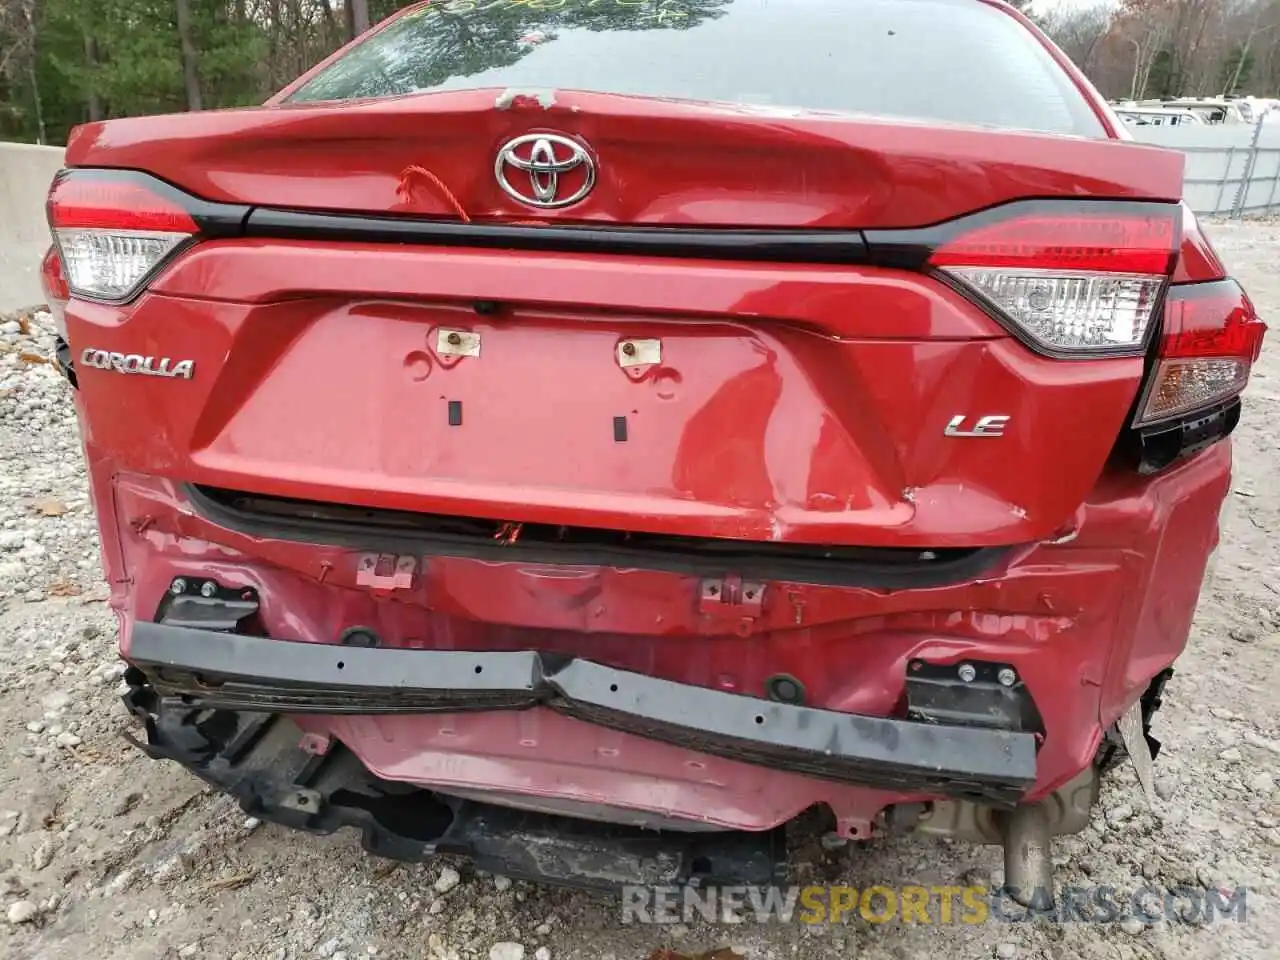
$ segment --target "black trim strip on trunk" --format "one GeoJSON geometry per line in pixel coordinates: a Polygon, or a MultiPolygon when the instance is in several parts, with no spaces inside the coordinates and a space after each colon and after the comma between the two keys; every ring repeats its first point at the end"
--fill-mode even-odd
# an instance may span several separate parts
{"type": "Polygon", "coordinates": [[[246,221],[245,236],[259,238],[414,244],[569,253],[600,253],[730,260],[826,264],[853,264],[865,262],[868,248],[860,230],[757,230],[728,228],[587,226],[554,224],[527,226],[286,210],[260,207],[253,210],[246,221]]]}
{"type": "Polygon", "coordinates": [[[479,534],[462,531],[469,519],[346,507],[363,518],[337,519],[322,514],[345,507],[186,485],[185,491],[195,511],[221,527],[256,537],[343,546],[357,549],[498,561],[637,568],[710,578],[733,574],[747,579],[869,589],[916,589],[954,585],[991,571],[1014,550],[1009,546],[974,548],[868,548],[770,543],[745,540],[636,534],[632,544],[613,531],[580,528],[583,535],[598,534],[600,539],[561,542],[522,537],[514,542],[495,540],[490,532],[479,534]],[[298,515],[298,511],[276,513],[241,507],[240,499],[268,506],[277,501],[282,507],[311,509],[321,516],[298,515]]]}
{"type": "MultiPolygon", "coordinates": [[[[245,222],[252,208],[247,204],[215,202],[197,197],[170,182],[147,172],[127,169],[69,167],[60,171],[54,178],[54,186],[66,179],[112,184],[131,184],[168,201],[188,213],[196,224],[201,239],[222,239],[243,236],[245,222]]],[[[174,251],[163,261],[167,264],[178,251],[174,251]]]]}
{"type": "Polygon", "coordinates": [[[923,269],[933,251],[960,234],[1014,217],[1082,212],[1124,215],[1146,213],[1160,207],[1176,209],[1176,204],[1160,201],[1076,197],[1018,199],[922,227],[894,229],[714,228],[683,226],[643,226],[543,224],[534,226],[257,207],[247,215],[244,236],[261,238],[413,244],[571,253],[623,254],[727,260],[840,265],[866,264],[913,270],[923,269]]]}
{"type": "Polygon", "coordinates": [[[1176,202],[1088,197],[1043,197],[1012,200],[917,228],[755,228],[554,223],[526,225],[286,208],[208,201],[146,171],[118,168],[73,167],[62,170],[56,179],[70,177],[137,184],[174,202],[192,215],[205,239],[238,237],[411,244],[571,253],[624,254],[718,260],[838,265],[867,264],[916,270],[923,268],[933,250],[960,233],[1007,218],[1075,209],[1125,214],[1150,211],[1155,206],[1177,206],[1176,202]]]}

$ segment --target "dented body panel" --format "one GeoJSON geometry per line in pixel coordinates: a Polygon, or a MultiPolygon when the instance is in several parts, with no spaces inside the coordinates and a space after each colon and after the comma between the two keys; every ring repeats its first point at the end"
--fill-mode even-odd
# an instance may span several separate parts
{"type": "MultiPolygon", "coordinates": [[[[132,710],[152,756],[178,761],[261,817],[317,833],[355,826],[372,853],[412,860],[451,850],[505,873],[559,881],[770,882],[787,824],[814,813],[843,839],[904,830],[990,841],[1011,809],[1039,832],[1081,830],[1124,716],[1129,745],[1146,733],[1170,667],[1184,649],[1232,475],[1230,438],[1262,325],[1181,202],[1182,156],[1125,142],[1101,99],[1029,23],[1005,5],[920,0],[961,17],[1012,17],[1056,116],[1045,128],[514,84],[434,91],[432,67],[375,77],[404,87],[310,103],[296,94],[358,46],[340,53],[261,108],[89,123],[75,131],[49,206],[59,248],[44,267],[65,332],[58,363],[73,385],[132,710]],[[96,265],[123,249],[135,260],[160,250],[130,284],[96,265]],[[1206,368],[1227,388],[1188,405],[1178,390],[1206,368]]],[[[633,41],[677,41],[625,4],[604,10],[633,41]]],[[[602,25],[516,3],[502,16],[547,18],[597,40],[602,25]]],[[[897,4],[852,0],[813,9],[898,18],[897,4]]],[[[537,30],[513,37],[528,65],[554,46],[537,30]]],[[[778,7],[742,2],[743,16],[778,16],[778,7]]]]}

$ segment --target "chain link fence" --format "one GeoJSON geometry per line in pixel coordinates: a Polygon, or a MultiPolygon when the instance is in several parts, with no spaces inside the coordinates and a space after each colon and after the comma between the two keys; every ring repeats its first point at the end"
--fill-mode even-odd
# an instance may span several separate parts
{"type": "Polygon", "coordinates": [[[1239,218],[1280,212],[1280,118],[1273,119],[1253,125],[1184,126],[1167,127],[1139,126],[1129,128],[1138,141],[1181,150],[1187,156],[1184,197],[1197,214],[1239,218]]]}

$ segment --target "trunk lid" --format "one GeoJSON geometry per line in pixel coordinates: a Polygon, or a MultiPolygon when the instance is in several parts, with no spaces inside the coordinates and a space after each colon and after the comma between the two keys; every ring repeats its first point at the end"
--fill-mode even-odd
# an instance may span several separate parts
{"type": "MultiPolygon", "coordinates": [[[[1088,197],[1177,201],[1182,193],[1182,154],[1118,141],[952,125],[563,91],[517,91],[498,88],[346,103],[301,104],[112,121],[79,127],[67,148],[68,165],[147,170],[206,200],[284,208],[479,220],[720,227],[873,229],[920,227],[1021,198],[1088,197]],[[594,165],[596,183],[582,201],[562,209],[543,209],[520,202],[503,190],[494,171],[501,149],[513,140],[542,135],[580,145],[594,165]]],[[[530,172],[506,165],[511,185],[528,192],[530,172]]],[[[563,173],[560,194],[579,189],[585,170],[563,173]]],[[[532,141],[517,150],[527,160],[532,141]]]]}
{"type": "Polygon", "coordinates": [[[93,325],[94,347],[126,355],[163,352],[195,361],[184,404],[167,403],[156,379],[85,377],[86,397],[108,388],[119,414],[97,434],[130,454],[133,469],[217,489],[314,502],[541,525],[541,536],[584,540],[584,529],[772,543],[962,549],[1025,543],[1061,533],[1094,486],[1124,428],[1145,375],[1141,344],[1121,355],[1063,359],[1019,341],[991,257],[1022,256],[1025,276],[1039,273],[1036,250],[1056,269],[1094,263],[1120,244],[1148,208],[1171,214],[1181,193],[1182,157],[1117,141],[572,92],[463,91],[345,104],[287,106],[109,122],[80,128],[67,151],[72,166],[145,170],[207,201],[254,207],[242,219],[248,234],[186,248],[152,283],[128,323],[110,330],[81,304],[93,325]],[[751,263],[731,251],[712,257],[640,254],[579,241],[571,248],[544,242],[557,231],[730,235],[729,227],[856,237],[849,261],[751,263]],[[500,188],[494,157],[511,138],[553,133],[583,145],[597,166],[595,188],[579,204],[532,211],[500,188]],[[1122,207],[1126,218],[1112,233],[1062,251],[1047,209],[1085,209],[1064,221],[1061,244],[1122,207]],[[1019,204],[1031,211],[1010,234],[999,211],[1019,204]],[[952,243],[958,222],[979,221],[974,243],[952,243]],[[947,246],[946,264],[931,264],[931,251],[947,246]]]}

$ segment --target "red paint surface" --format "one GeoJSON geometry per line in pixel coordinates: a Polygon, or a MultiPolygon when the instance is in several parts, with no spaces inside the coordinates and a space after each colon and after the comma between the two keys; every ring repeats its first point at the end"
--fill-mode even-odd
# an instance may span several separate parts
{"type": "MultiPolygon", "coordinates": [[[[226,241],[195,247],[129,308],[70,303],[71,342],[103,349],[195,359],[196,378],[182,382],[81,371],[82,420],[104,526],[104,548],[124,626],[153,615],[169,581],[180,574],[257,587],[270,634],[330,643],[349,625],[371,625],[396,646],[561,651],[695,685],[761,695],[767,676],[796,675],[820,707],[883,715],[898,709],[907,659],[1010,661],[1031,688],[1049,732],[1040,756],[1037,795],[1066,781],[1090,761],[1102,729],[1182,650],[1230,473],[1226,444],[1156,479],[1112,473],[1104,465],[1141,380],[1141,359],[1070,362],[1038,358],[947,287],[908,273],[874,269],[647,263],[642,260],[226,241]],[[413,589],[385,595],[357,583],[358,551],[247,538],[198,519],[176,491],[184,480],[388,507],[709,535],[891,545],[1025,544],[1007,568],[960,587],[887,593],[769,583],[760,615],[747,624],[700,614],[698,579],[661,573],[428,558],[413,589]],[[1014,427],[1002,442],[946,440],[941,430],[955,410],[1013,412],[1014,427]],[[614,347],[626,336],[662,337],[663,364],[633,381],[616,365],[614,347]],[[431,334],[441,325],[480,332],[482,357],[442,365],[431,334]],[[481,292],[525,301],[509,315],[483,318],[457,304],[481,292]],[[443,398],[464,399],[464,427],[448,428],[443,398]],[[610,418],[620,411],[633,423],[627,444],[613,442],[610,418]],[[1033,544],[1074,529],[1078,537],[1059,546],[1033,544]],[[564,290],[603,309],[563,304],[564,290]],[[333,276],[348,293],[315,291],[333,276]],[[201,287],[235,299],[196,299],[201,287]]],[[[894,796],[723,761],[538,711],[526,715],[306,720],[307,729],[339,737],[381,775],[458,788],[526,792],[648,808],[750,829],[771,826],[820,801],[863,829],[894,796]]]]}
{"type": "Polygon", "coordinates": [[[1190,283],[1212,281],[1227,277],[1225,268],[1196,219],[1190,208],[1183,202],[1182,207],[1182,218],[1183,222],[1181,254],[1172,279],[1176,283],[1190,283]]]}
{"type": "Polygon", "coordinates": [[[1127,143],[931,124],[806,115],[784,119],[743,108],[562,91],[550,109],[525,101],[497,110],[501,89],[487,89],[344,103],[294,104],[253,109],[116,120],[77,127],[68,144],[67,165],[149,170],[205,199],[286,207],[456,217],[457,207],[439,189],[415,188],[410,168],[430,170],[473,219],[797,227],[908,227],[926,225],[1018,198],[1095,196],[1116,199],[1180,199],[1184,158],[1177,152],[1127,143]],[[532,211],[503,194],[493,175],[493,157],[507,139],[541,130],[580,139],[597,161],[598,185],[584,201],[564,210],[532,211]]]}
{"type": "MultiPolygon", "coordinates": [[[[127,472],[98,459],[97,439],[89,437],[96,503],[109,505],[104,546],[127,654],[129,625],[152,617],[173,576],[206,577],[260,591],[263,623],[272,635],[330,643],[349,625],[369,625],[395,647],[555,651],[686,683],[760,696],[767,678],[782,671],[800,679],[813,706],[877,715],[893,714],[903,695],[906,662],[914,657],[949,663],[982,658],[1012,663],[1034,695],[1048,730],[1032,797],[1056,787],[1090,762],[1102,731],[1184,647],[1208,553],[1217,539],[1217,509],[1229,487],[1230,448],[1225,443],[1153,480],[1114,477],[1100,484],[1079,511],[1070,543],[1035,546],[979,584],[892,593],[773,583],[748,634],[700,613],[698,578],[659,573],[427,558],[413,588],[381,597],[357,584],[359,551],[252,538],[228,532],[196,516],[170,482],[127,472]]],[[[714,758],[534,709],[527,713],[384,718],[308,718],[306,729],[340,738],[382,776],[457,788],[498,790],[612,803],[758,830],[782,822],[814,803],[829,803],[842,820],[866,824],[882,806],[912,797],[849,787],[714,758]]]]}
{"type": "Polygon", "coordinates": [[[80,384],[90,411],[112,409],[94,428],[125,468],[198,483],[277,495],[511,520],[792,542],[935,547],[1023,543],[1051,535],[1071,515],[1096,481],[1141,384],[1142,358],[1065,362],[1035,356],[974,306],[941,283],[902,271],[667,263],[617,258],[223,242],[200,246],[157,281],[154,292],[124,311],[77,302],[69,310],[72,342],[108,351],[194,359],[197,376],[181,383],[86,369],[80,384]],[[628,336],[663,340],[662,364],[634,380],[615,362],[616,345],[628,336]],[[1013,416],[1000,442],[947,439],[943,428],[958,414],[1013,416]],[[433,348],[439,328],[470,330],[481,335],[481,358],[445,364],[433,348]],[[482,294],[515,305],[484,318],[457,301],[482,294]],[[449,427],[446,410],[452,399],[464,403],[464,427],[449,427]],[[628,416],[628,442],[613,441],[612,417],[628,416]],[[201,288],[251,303],[194,299],[201,288]],[[324,278],[335,278],[348,294],[324,294],[324,278]]]}
{"type": "MultiPolygon", "coordinates": [[[[66,311],[73,358],[86,348],[196,361],[190,382],[80,369],[79,412],[124,654],[133,622],[152,618],[172,577],[202,577],[258,589],[270,634],[322,644],[360,623],[401,648],[557,651],[681,682],[758,696],[777,672],[800,678],[814,706],[881,716],[899,711],[908,659],[1008,661],[1025,680],[1047,725],[1033,798],[1067,781],[1091,761],[1102,732],[1183,649],[1230,478],[1230,447],[1225,442],[1153,478],[1108,466],[1144,376],[1141,358],[1065,361],[1036,356],[969,300],[924,275],[873,267],[769,265],[331,243],[232,240],[200,243],[180,256],[128,307],[70,301],[66,311]],[[360,550],[249,538],[200,519],[178,491],[187,482],[398,509],[752,540],[929,548],[1017,544],[1005,565],[957,587],[881,592],[768,583],[759,612],[722,619],[705,610],[696,578],[646,571],[422,558],[411,588],[373,589],[359,581],[360,550]],[[944,438],[943,427],[956,415],[1012,417],[1001,440],[944,438]],[[621,338],[661,338],[662,363],[631,376],[614,359],[621,338]],[[479,333],[480,358],[443,359],[434,348],[439,327],[479,333]],[[464,402],[463,426],[447,425],[448,400],[464,402]],[[628,441],[614,442],[613,417],[628,417],[628,441]],[[479,298],[504,305],[485,317],[468,306],[479,298]]],[[[334,105],[306,105],[116,121],[79,128],[67,150],[70,165],[147,169],[209,200],[471,219],[529,220],[493,183],[493,152],[508,138],[541,129],[583,138],[601,165],[597,190],[579,207],[539,214],[544,221],[870,228],[922,226],[1020,197],[1180,198],[1181,157],[1135,144],[863,120],[764,117],[729,108],[563,93],[549,111],[526,101],[495,110],[496,90],[334,105]]],[[[380,775],[429,785],[572,798],[762,830],[820,802],[864,834],[882,807],[907,798],[700,755],[536,709],[516,714],[303,719],[308,732],[340,738],[380,775]]],[[[1178,278],[1206,279],[1217,259],[1192,223],[1185,231],[1178,278]]]]}

